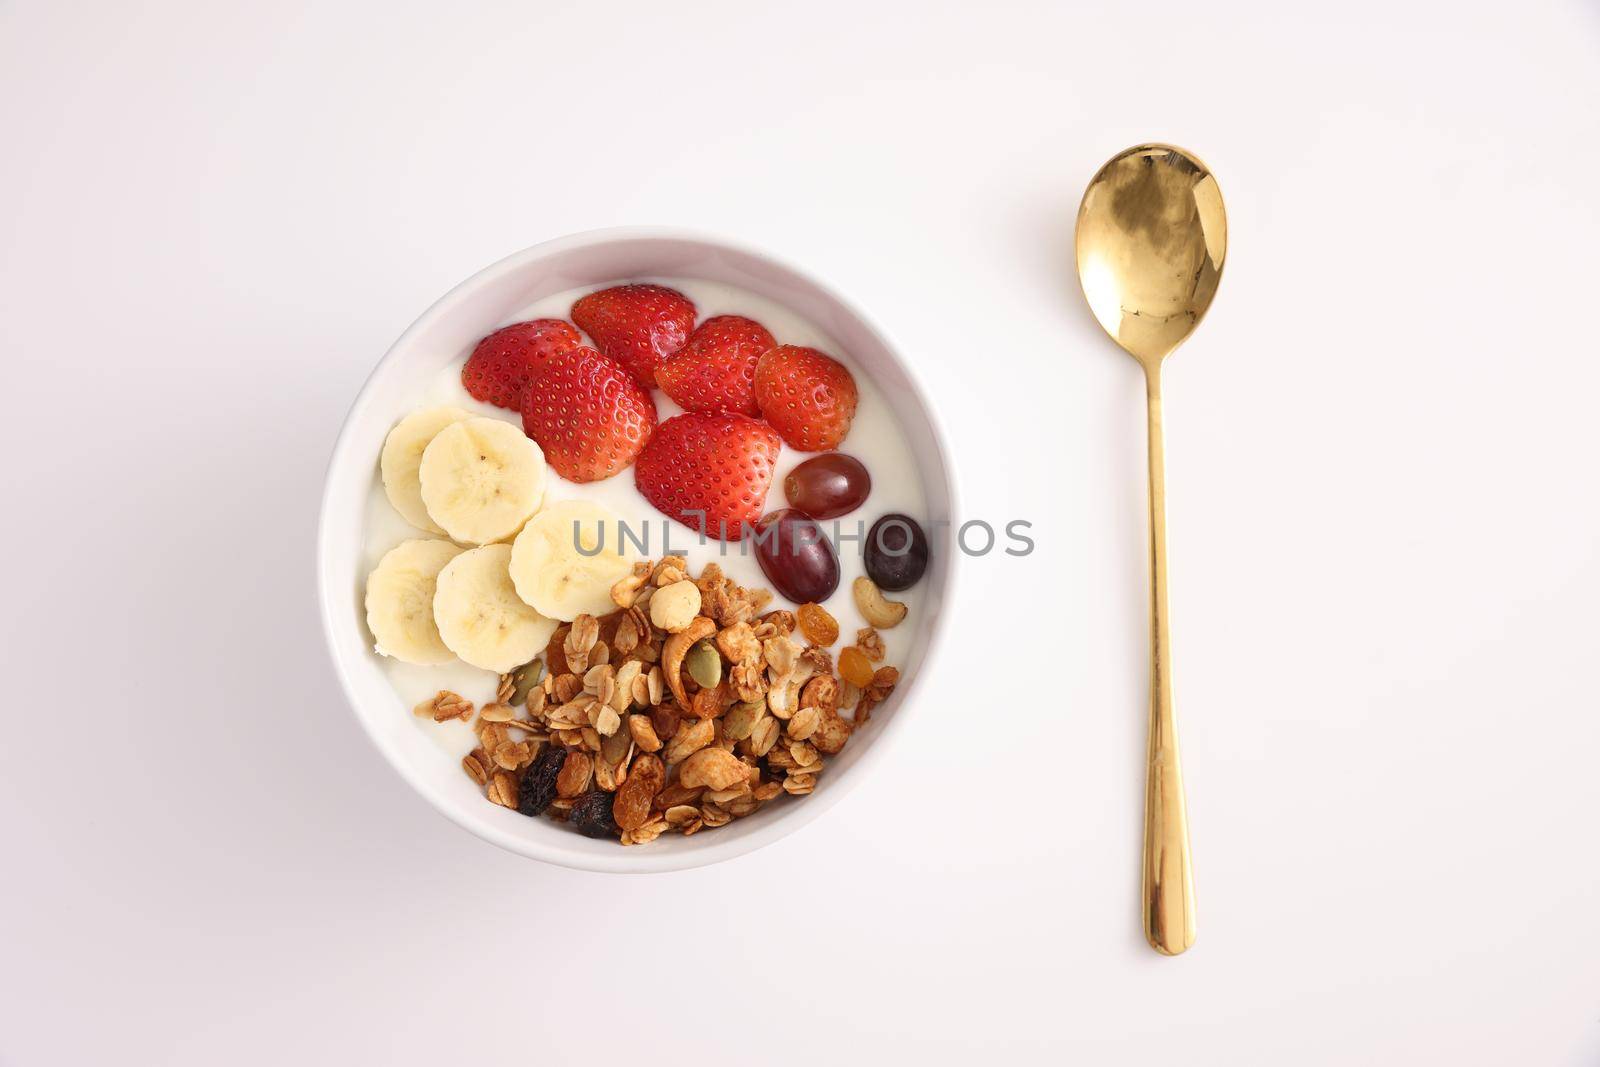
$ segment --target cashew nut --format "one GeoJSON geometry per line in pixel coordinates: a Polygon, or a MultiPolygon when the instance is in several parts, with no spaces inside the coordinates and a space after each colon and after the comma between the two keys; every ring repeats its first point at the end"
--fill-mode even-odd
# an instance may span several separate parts
{"type": "Polygon", "coordinates": [[[709,617],[697,616],[687,623],[687,628],[669,636],[663,644],[660,666],[668,686],[680,704],[687,706],[690,700],[685,691],[681,674],[683,660],[689,648],[700,640],[713,635],[716,631],[716,625],[709,617]]]}
{"type": "Polygon", "coordinates": [[[857,607],[872,626],[880,630],[889,629],[899,624],[907,615],[907,606],[902,602],[889,600],[869,577],[861,576],[854,580],[852,590],[857,607]]]}

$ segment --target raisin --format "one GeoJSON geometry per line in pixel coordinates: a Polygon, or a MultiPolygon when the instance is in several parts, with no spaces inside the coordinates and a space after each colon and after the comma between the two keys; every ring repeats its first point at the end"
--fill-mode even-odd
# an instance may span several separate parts
{"type": "Polygon", "coordinates": [[[553,745],[535,759],[525,772],[521,785],[518,806],[519,813],[531,817],[540,815],[549,807],[556,795],[556,782],[566,758],[566,749],[553,745]]]}
{"type": "Polygon", "coordinates": [[[721,686],[710,689],[702,689],[695,693],[691,699],[689,713],[691,717],[704,720],[717,718],[728,704],[724,700],[725,689],[721,686]]]}
{"type": "Polygon", "coordinates": [[[839,659],[839,671],[844,680],[860,689],[864,690],[872,684],[874,673],[872,665],[866,654],[853,645],[841,651],[839,659]]]}
{"type": "Polygon", "coordinates": [[[595,838],[618,837],[620,831],[613,814],[613,795],[603,790],[593,790],[575,799],[568,819],[578,831],[588,837],[595,838]]]}
{"type": "Polygon", "coordinates": [[[548,673],[553,676],[558,676],[569,672],[564,649],[566,639],[571,630],[571,624],[562,624],[552,634],[545,651],[548,673]]]}
{"type": "Polygon", "coordinates": [[[676,732],[679,726],[682,710],[676,703],[665,703],[651,707],[649,713],[650,719],[656,736],[664,742],[670,740],[676,732]]]}
{"type": "Polygon", "coordinates": [[[796,613],[799,626],[804,637],[813,644],[824,647],[831,646],[839,637],[839,625],[832,615],[824,608],[814,603],[801,604],[796,613]]]}
{"type": "Polygon", "coordinates": [[[612,808],[613,817],[619,827],[630,830],[636,829],[648,820],[654,799],[665,785],[665,766],[659,757],[644,753],[632,762],[626,781],[617,790],[612,808]]]}

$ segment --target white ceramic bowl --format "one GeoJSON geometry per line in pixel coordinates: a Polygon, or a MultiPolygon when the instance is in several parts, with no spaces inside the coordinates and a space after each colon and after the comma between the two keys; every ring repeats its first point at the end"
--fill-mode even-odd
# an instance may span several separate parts
{"type": "Polygon", "coordinates": [[[914,370],[865,315],[824,285],[768,255],[721,240],[670,230],[616,228],[555,239],[510,256],[463,282],[420,316],[379,362],[348,413],[331,459],[322,503],[317,564],[322,615],[330,653],[352,707],[374,743],[404,779],[443,814],[480,837],[515,853],[574,868],[602,871],[660,871],[705,865],[752,851],[804,825],[831,807],[883,757],[893,736],[908,727],[908,712],[922,693],[921,674],[942,631],[952,599],[953,568],[958,559],[949,523],[956,513],[955,489],[947,439],[914,370]],[[488,803],[451,757],[401,708],[376,656],[363,620],[363,527],[381,445],[390,427],[404,413],[407,388],[464,356],[479,338],[537,299],[564,290],[617,280],[665,275],[733,284],[785,305],[829,334],[879,386],[920,461],[932,553],[919,611],[905,624],[916,628],[897,689],[839,755],[831,758],[815,792],[806,798],[785,798],[723,828],[691,836],[666,835],[647,846],[628,848],[584,837],[549,819],[526,817],[488,803]]]}

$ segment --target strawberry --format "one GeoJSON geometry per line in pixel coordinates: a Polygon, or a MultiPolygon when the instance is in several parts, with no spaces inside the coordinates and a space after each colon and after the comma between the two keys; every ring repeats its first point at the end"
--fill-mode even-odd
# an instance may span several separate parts
{"type": "Polygon", "coordinates": [[[848,433],[858,402],[857,388],[849,371],[835,360],[812,348],[785,345],[773,349],[761,358],[756,370],[755,395],[760,411],[788,445],[801,451],[823,451],[838,447],[848,433]]]}
{"type": "Polygon", "coordinates": [[[696,530],[724,541],[738,541],[760,517],[781,445],[777,434],[763,422],[734,412],[689,412],[664,420],[640,456],[635,467],[636,487],[662,513],[696,530]]]}
{"type": "Polygon", "coordinates": [[[602,353],[620,362],[647,388],[655,384],[655,371],[662,362],[682,348],[693,328],[696,312],[694,305],[679,292],[665,287],[647,284],[629,284],[597,291],[581,298],[572,306],[571,319],[591,338],[602,353]]]}
{"type": "Polygon", "coordinates": [[[728,410],[759,418],[754,389],[755,367],[761,356],[776,345],[772,334],[757,322],[740,316],[728,315],[707,319],[696,328],[683,348],[657,369],[656,380],[665,393],[685,410],[728,410]]]}
{"type": "Polygon", "coordinates": [[[536,366],[548,356],[577,347],[582,341],[576,329],[567,322],[556,319],[539,319],[514,324],[498,330],[481,339],[463,367],[462,381],[469,394],[479,400],[515,411],[521,410],[523,393],[536,366]]]}
{"type": "Polygon", "coordinates": [[[543,448],[548,465],[561,476],[573,482],[591,482],[611,477],[636,459],[656,428],[656,407],[647,390],[638,384],[621,364],[584,345],[547,357],[533,373],[522,406],[524,432],[543,448]]]}

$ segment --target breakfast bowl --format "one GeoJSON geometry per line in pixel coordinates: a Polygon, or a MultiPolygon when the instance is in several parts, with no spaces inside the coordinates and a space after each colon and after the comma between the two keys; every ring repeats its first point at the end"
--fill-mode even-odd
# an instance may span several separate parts
{"type": "MultiPolygon", "coordinates": [[[[608,872],[654,872],[706,865],[747,853],[792,832],[823,813],[882,761],[924,690],[921,678],[946,626],[958,558],[953,535],[956,487],[947,437],[913,366],[866,315],[822,283],[766,253],[723,240],[669,229],[613,229],[562,237],[509,256],[461,283],[422,314],[383,356],[353,403],[334,447],[322,500],[317,556],[320,607],[330,654],[351,707],[377,748],[406,782],[449,819],[485,840],[523,856],[572,868],[608,872]],[[839,617],[839,653],[854,633],[866,635],[900,672],[894,685],[800,795],[778,795],[741,817],[698,833],[669,833],[630,847],[581,835],[562,823],[487,801],[482,778],[462,769],[476,742],[470,725],[412,713],[438,691],[458,693],[469,703],[488,705],[505,677],[461,663],[433,668],[397,662],[376,649],[364,592],[370,574],[385,551],[418,534],[390,506],[377,462],[392,428],[419,404],[455,404],[467,415],[512,416],[471,399],[461,387],[463,363],[487,334],[533,317],[566,316],[573,295],[628,283],[676,286],[706,315],[746,314],[766,322],[779,345],[809,346],[837,357],[860,388],[860,403],[842,450],[857,455],[872,473],[872,494],[859,517],[863,525],[886,513],[916,515],[928,535],[927,570],[903,598],[904,621],[883,633],[857,629],[851,577],[863,575],[860,528],[838,540],[842,590],[824,605],[839,617]]],[[[761,583],[761,571],[744,550],[658,518],[658,544],[643,548],[651,556],[683,555],[695,571],[712,562],[752,587],[761,583]]],[[[646,507],[630,470],[583,486],[568,485],[551,474],[546,500],[590,497],[626,516],[646,507]]],[[[784,445],[764,510],[783,508],[784,473],[810,456],[784,445]]],[[[771,607],[793,609],[797,605],[777,597],[771,607]]],[[[662,399],[663,419],[679,409],[662,399]]]]}

